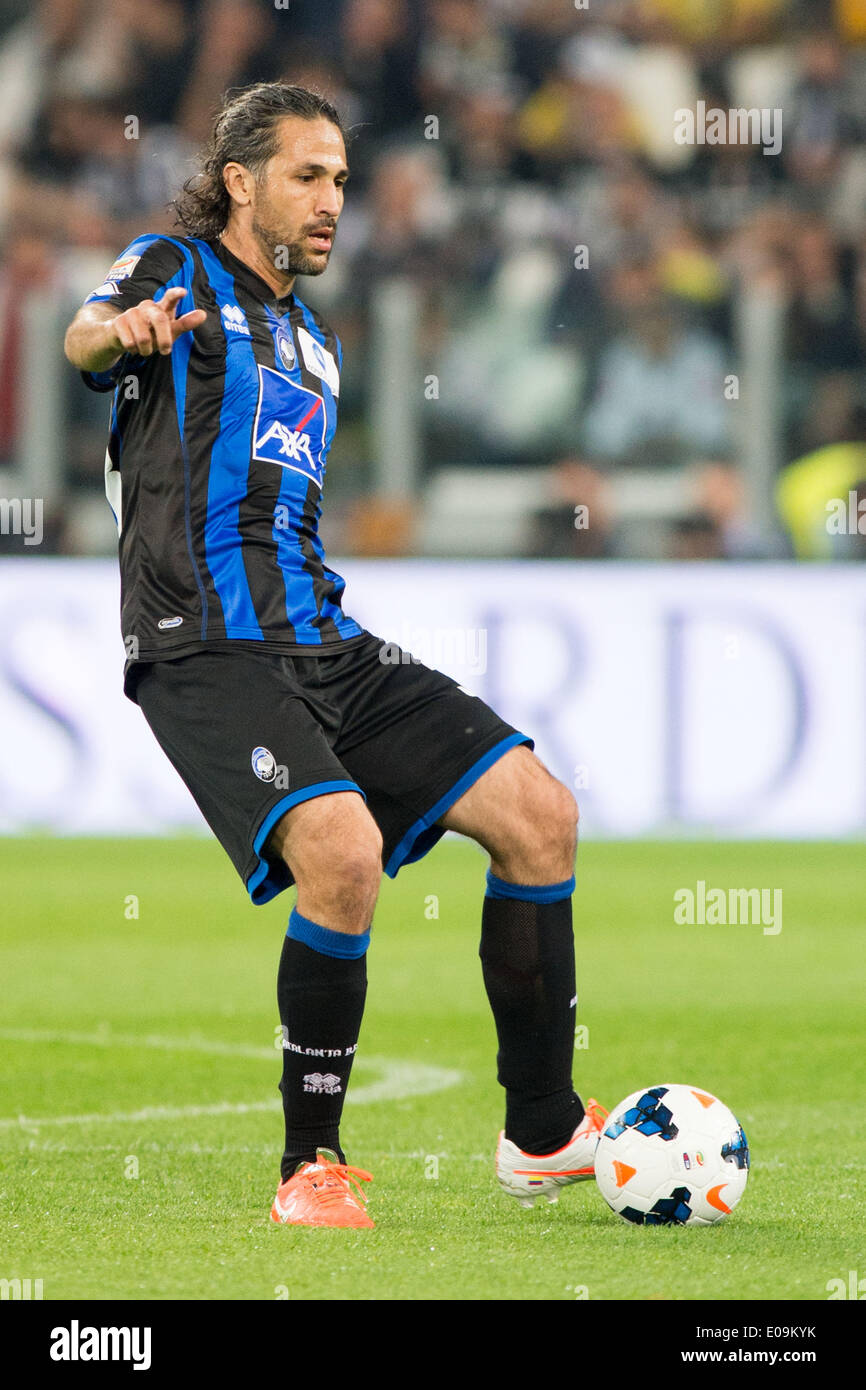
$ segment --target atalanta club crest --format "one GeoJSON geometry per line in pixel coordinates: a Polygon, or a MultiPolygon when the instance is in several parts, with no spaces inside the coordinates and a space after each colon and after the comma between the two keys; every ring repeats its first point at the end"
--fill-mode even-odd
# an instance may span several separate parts
{"type": "Polygon", "coordinates": [[[251,762],[252,768],[256,776],[265,783],[275,780],[277,768],[276,761],[272,753],[267,748],[259,746],[252,753],[251,762]]]}
{"type": "Polygon", "coordinates": [[[292,370],[296,364],[297,356],[291,329],[281,322],[276,332],[276,344],[278,357],[284,368],[288,371],[292,370]]]}

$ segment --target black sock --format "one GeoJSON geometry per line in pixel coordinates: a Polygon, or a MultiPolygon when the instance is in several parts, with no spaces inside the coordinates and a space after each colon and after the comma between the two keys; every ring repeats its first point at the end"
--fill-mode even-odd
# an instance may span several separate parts
{"type": "Polygon", "coordinates": [[[367,985],[366,954],[347,959],[331,956],[287,935],[280,960],[277,991],[283,1043],[283,1071],[281,1083],[286,1133],[281,1172],[284,1182],[301,1162],[315,1162],[317,1148],[333,1149],[342,1163],[346,1159],[339,1142],[339,1124],[362,1019],[367,985]]]}
{"type": "Polygon", "coordinates": [[[488,895],[484,900],[480,954],[485,985],[496,1024],[499,1047],[497,1059],[499,1083],[506,1089],[505,1135],[527,1154],[551,1153],[567,1144],[584,1115],[583,1105],[573,1090],[572,1073],[574,1038],[575,966],[570,895],[549,903],[488,895]]]}

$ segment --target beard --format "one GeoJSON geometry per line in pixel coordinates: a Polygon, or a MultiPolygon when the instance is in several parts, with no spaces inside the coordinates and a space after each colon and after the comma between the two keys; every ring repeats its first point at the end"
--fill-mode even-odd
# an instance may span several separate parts
{"type": "Polygon", "coordinates": [[[304,248],[304,237],[291,242],[277,230],[254,218],[252,224],[252,231],[263,254],[278,271],[292,275],[317,276],[323,274],[328,265],[329,253],[312,254],[304,248]]]}

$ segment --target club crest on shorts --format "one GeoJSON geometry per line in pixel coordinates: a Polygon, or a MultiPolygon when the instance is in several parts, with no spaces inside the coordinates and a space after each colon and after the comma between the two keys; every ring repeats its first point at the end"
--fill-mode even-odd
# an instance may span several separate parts
{"type": "Polygon", "coordinates": [[[266,747],[260,746],[253,750],[251,761],[252,770],[261,781],[268,783],[275,780],[277,769],[277,763],[272,753],[266,747]]]}

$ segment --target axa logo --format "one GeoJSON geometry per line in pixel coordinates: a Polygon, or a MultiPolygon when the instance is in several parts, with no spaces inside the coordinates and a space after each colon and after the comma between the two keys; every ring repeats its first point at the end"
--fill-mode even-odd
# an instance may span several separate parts
{"type": "Polygon", "coordinates": [[[251,333],[245,315],[238,305],[224,304],[221,310],[222,323],[226,330],[250,337],[251,333]]]}
{"type": "Polygon", "coordinates": [[[298,472],[322,486],[327,448],[327,416],[323,397],[303,387],[281,373],[259,364],[260,391],[253,432],[253,458],[298,472]]]}
{"type": "Polygon", "coordinates": [[[279,454],[283,459],[302,463],[309,471],[314,471],[315,465],[311,451],[311,442],[309,434],[290,429],[279,421],[275,421],[265,432],[256,439],[256,451],[264,451],[271,440],[277,440],[279,444],[279,454]]]}
{"type": "Polygon", "coordinates": [[[304,1090],[306,1092],[333,1095],[341,1092],[340,1077],[331,1073],[322,1074],[317,1072],[303,1076],[304,1090]]]}

